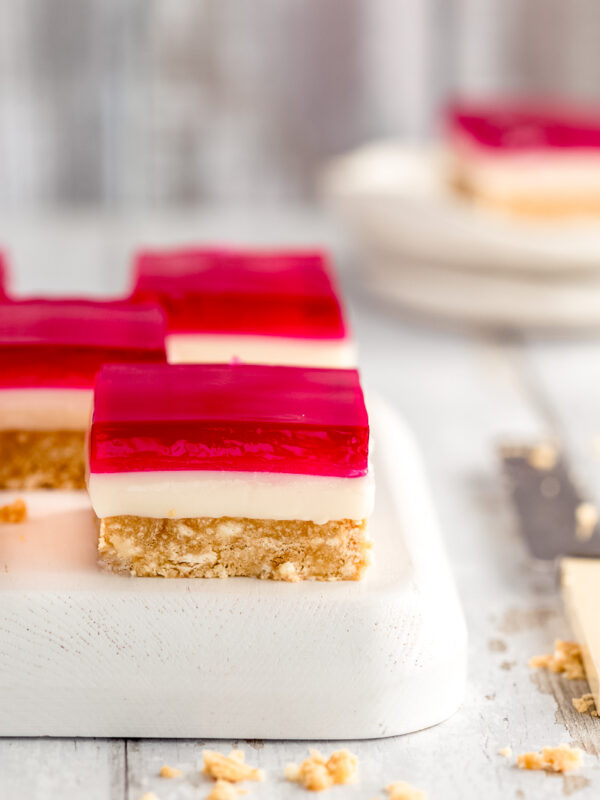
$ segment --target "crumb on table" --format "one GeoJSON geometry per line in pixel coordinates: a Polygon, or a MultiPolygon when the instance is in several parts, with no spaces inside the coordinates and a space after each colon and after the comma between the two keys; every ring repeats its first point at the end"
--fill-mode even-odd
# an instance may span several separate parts
{"type": "Polygon", "coordinates": [[[558,449],[552,442],[540,442],[529,450],[527,459],[530,466],[539,471],[549,471],[553,469],[557,462],[558,458],[558,449]]]}
{"type": "Polygon", "coordinates": [[[567,678],[572,680],[585,679],[586,677],[581,648],[577,643],[560,640],[555,640],[554,653],[536,656],[530,659],[529,664],[530,668],[544,668],[554,673],[564,673],[567,678]]]}
{"type": "Polygon", "coordinates": [[[0,507],[0,523],[4,523],[17,524],[26,521],[27,517],[27,507],[25,502],[22,498],[18,498],[11,503],[1,506],[0,507]]]}
{"type": "Polygon", "coordinates": [[[349,751],[345,749],[333,752],[328,760],[317,750],[310,750],[310,757],[304,760],[300,765],[294,764],[288,764],[285,769],[285,777],[288,781],[300,783],[306,789],[312,791],[321,791],[335,784],[343,785],[355,782],[358,774],[358,759],[349,751]]]}
{"type": "Polygon", "coordinates": [[[511,758],[512,756],[512,749],[510,746],[506,746],[504,747],[498,751],[500,755],[506,758],[511,758]]]}
{"type": "Polygon", "coordinates": [[[175,768],[168,765],[163,765],[159,772],[159,776],[163,778],[170,778],[168,779],[175,778],[181,776],[182,772],[180,769],[175,768]]]}
{"type": "Polygon", "coordinates": [[[243,752],[239,750],[234,750],[227,756],[217,751],[203,750],[203,757],[204,765],[203,772],[216,780],[220,779],[229,782],[237,782],[245,780],[260,781],[264,780],[264,771],[250,766],[245,763],[245,757],[243,752]]]}
{"type": "Polygon", "coordinates": [[[139,799],[142,800],[159,800],[158,796],[153,792],[147,792],[139,799]]]}
{"type": "Polygon", "coordinates": [[[234,784],[226,780],[221,779],[217,779],[211,791],[205,800],[236,800],[239,796],[247,793],[247,790],[240,788],[234,784]]]}
{"type": "Polygon", "coordinates": [[[583,714],[588,713],[592,716],[597,717],[598,713],[596,709],[594,698],[592,693],[587,693],[579,697],[572,698],[572,702],[573,706],[579,713],[583,714]]]}
{"type": "Polygon", "coordinates": [[[541,752],[529,752],[523,753],[517,756],[517,766],[522,769],[531,770],[541,770],[560,773],[568,772],[579,768],[583,763],[583,752],[578,748],[574,748],[566,744],[562,744],[557,747],[544,747],[541,752]]]}
{"type": "Polygon", "coordinates": [[[404,781],[397,781],[390,784],[386,787],[386,792],[388,795],[389,800],[426,800],[426,793],[423,791],[412,786],[404,781]]]}
{"type": "Polygon", "coordinates": [[[598,510],[594,504],[590,502],[582,502],[575,508],[576,536],[582,541],[587,541],[593,534],[599,519],[598,510]]]}

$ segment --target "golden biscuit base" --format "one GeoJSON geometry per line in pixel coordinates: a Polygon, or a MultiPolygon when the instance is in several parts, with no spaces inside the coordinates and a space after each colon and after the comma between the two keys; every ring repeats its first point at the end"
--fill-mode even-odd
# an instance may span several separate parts
{"type": "Polygon", "coordinates": [[[0,489],[85,489],[85,431],[48,431],[6,430],[0,432],[0,489]]]}
{"type": "Polygon", "coordinates": [[[288,581],[311,579],[330,581],[361,579],[368,564],[371,544],[367,534],[367,521],[345,519],[331,521],[321,525],[311,522],[296,520],[277,520],[222,517],[218,518],[160,519],[132,516],[114,516],[100,520],[99,551],[100,562],[107,570],[142,577],[186,577],[221,578],[239,576],[288,581]]]}

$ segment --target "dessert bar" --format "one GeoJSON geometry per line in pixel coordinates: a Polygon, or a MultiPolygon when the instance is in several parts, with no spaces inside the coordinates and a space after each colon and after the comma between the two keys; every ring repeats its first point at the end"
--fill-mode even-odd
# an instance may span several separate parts
{"type": "Polygon", "coordinates": [[[89,495],[100,522],[99,553],[105,568],[138,576],[195,577],[251,576],[293,581],[308,578],[333,580],[361,578],[370,558],[367,519],[373,507],[373,479],[369,464],[369,424],[357,371],[241,364],[106,366],[98,373],[90,438],[89,495]]]}
{"type": "Polygon", "coordinates": [[[169,361],[177,363],[224,363],[235,357],[245,362],[330,367],[350,367],[356,364],[355,349],[327,259],[321,251],[277,251],[206,249],[181,249],[142,252],[136,257],[133,301],[161,302],[167,314],[168,326],[167,348],[169,361]]]}
{"type": "Polygon", "coordinates": [[[161,308],[89,301],[37,301],[0,303],[0,489],[85,488],[85,433],[91,417],[94,379],[99,368],[106,362],[149,362],[166,360],[164,345],[165,321],[161,308]]]}
{"type": "Polygon", "coordinates": [[[515,213],[538,216],[562,216],[600,213],[600,113],[569,108],[515,104],[464,104],[455,105],[448,114],[448,135],[451,163],[451,179],[456,188],[479,203],[515,213]]]}

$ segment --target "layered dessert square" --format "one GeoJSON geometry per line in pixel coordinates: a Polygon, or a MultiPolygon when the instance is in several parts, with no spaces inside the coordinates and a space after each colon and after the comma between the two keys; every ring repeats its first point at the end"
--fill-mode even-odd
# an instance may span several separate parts
{"type": "Polygon", "coordinates": [[[168,322],[167,348],[169,360],[174,363],[223,363],[235,358],[247,362],[339,368],[355,366],[356,360],[355,348],[327,258],[321,251],[241,250],[207,248],[140,252],[135,261],[135,281],[132,300],[160,302],[166,311],[168,322]]]}
{"type": "Polygon", "coordinates": [[[85,488],[85,437],[91,416],[95,375],[105,362],[166,362],[164,343],[165,331],[164,313],[158,307],[84,301],[37,301],[0,303],[0,489],[85,488]]]}
{"type": "Polygon", "coordinates": [[[519,214],[554,217],[600,213],[600,112],[534,105],[510,104],[462,103],[451,108],[446,122],[451,163],[451,179],[455,187],[474,200],[488,206],[519,214]]]}
{"type": "Polygon", "coordinates": [[[107,569],[137,576],[193,577],[249,576],[294,581],[310,578],[325,580],[353,580],[361,578],[370,558],[367,522],[373,503],[373,478],[369,466],[369,423],[357,371],[235,364],[107,366],[98,375],[89,445],[89,495],[100,522],[99,557],[107,569]]]}

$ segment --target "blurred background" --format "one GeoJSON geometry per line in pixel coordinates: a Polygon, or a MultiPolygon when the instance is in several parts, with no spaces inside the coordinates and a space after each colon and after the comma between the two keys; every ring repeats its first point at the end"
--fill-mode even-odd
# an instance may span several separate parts
{"type": "Polygon", "coordinates": [[[499,93],[565,96],[600,102],[600,4],[595,0],[249,0],[0,0],[0,209],[6,211],[46,210],[77,205],[97,209],[157,209],[204,204],[299,202],[312,199],[317,171],[327,158],[365,141],[385,137],[431,137],[435,131],[439,105],[449,94],[486,95],[499,93]]]}

